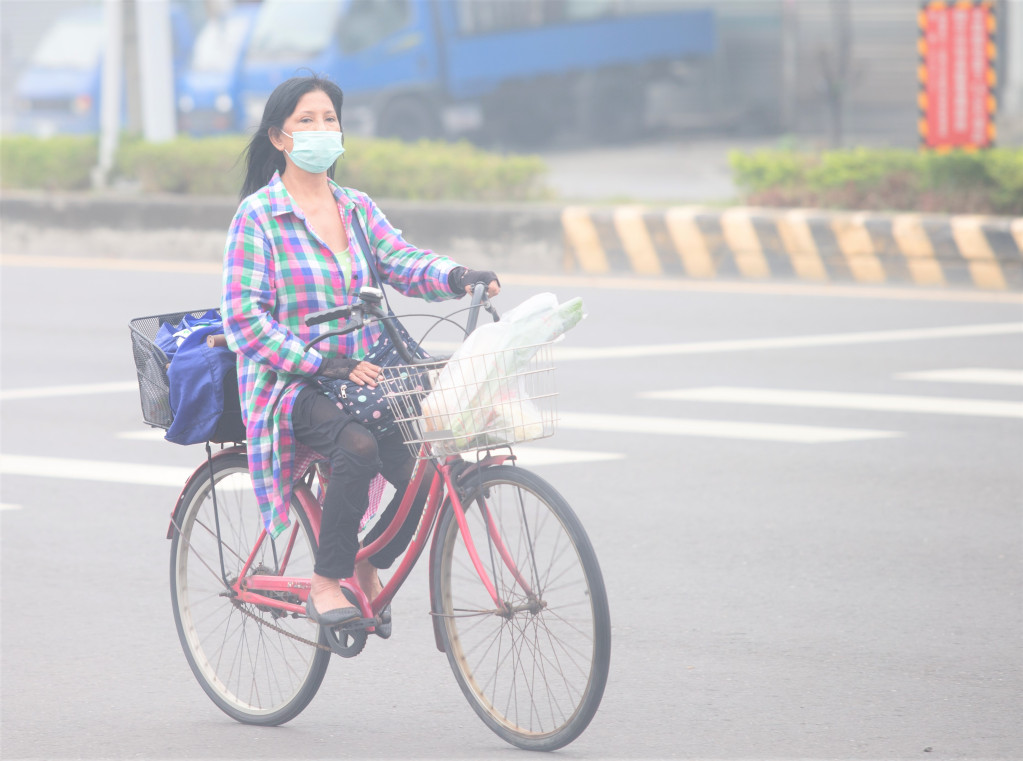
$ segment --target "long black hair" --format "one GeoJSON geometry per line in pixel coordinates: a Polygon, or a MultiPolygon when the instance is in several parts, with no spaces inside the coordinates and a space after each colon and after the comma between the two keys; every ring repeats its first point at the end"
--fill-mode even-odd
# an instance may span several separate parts
{"type": "MultiPolygon", "coordinates": [[[[291,78],[277,86],[267,100],[259,127],[245,150],[246,175],[241,192],[242,200],[264,186],[271,180],[275,171],[284,171],[286,164],[285,156],[274,147],[269,138],[269,131],[272,127],[280,130],[288,117],[294,112],[301,97],[312,91],[319,90],[328,95],[340,122],[343,94],[339,86],[327,78],[314,75],[291,78]]],[[[333,178],[335,166],[331,166],[327,175],[333,178]]]]}

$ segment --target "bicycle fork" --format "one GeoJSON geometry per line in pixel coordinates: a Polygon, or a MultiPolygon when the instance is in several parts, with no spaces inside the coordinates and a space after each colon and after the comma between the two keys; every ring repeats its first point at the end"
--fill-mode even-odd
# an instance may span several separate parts
{"type": "MultiPolygon", "coordinates": [[[[495,605],[495,613],[509,619],[518,612],[538,613],[547,605],[535,591],[528,580],[523,576],[506,545],[495,522],[485,499],[486,494],[480,492],[477,502],[487,533],[491,567],[496,568],[494,550],[526,596],[527,602],[516,605],[502,599],[484,565],[471,534],[457,486],[448,471],[444,470],[443,475],[459,529],[471,562],[495,605]]],[[[532,566],[532,576],[539,582],[531,539],[530,541],[530,562],[532,566]]]]}

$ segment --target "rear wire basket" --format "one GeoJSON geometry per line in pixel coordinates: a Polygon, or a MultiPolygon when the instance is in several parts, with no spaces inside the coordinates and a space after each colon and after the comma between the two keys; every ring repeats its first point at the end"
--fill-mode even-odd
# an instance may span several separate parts
{"type": "Polygon", "coordinates": [[[173,415],[169,400],[169,384],[167,370],[170,361],[166,354],[156,345],[155,338],[161,326],[166,323],[176,327],[187,314],[195,318],[200,318],[207,314],[210,309],[199,310],[136,318],[129,322],[144,422],[154,427],[168,429],[173,421],[173,415]]]}
{"type": "Polygon", "coordinates": [[[504,447],[516,443],[549,437],[554,434],[557,418],[552,343],[545,343],[452,359],[442,367],[400,366],[382,368],[388,404],[411,452],[420,459],[504,447]]]}

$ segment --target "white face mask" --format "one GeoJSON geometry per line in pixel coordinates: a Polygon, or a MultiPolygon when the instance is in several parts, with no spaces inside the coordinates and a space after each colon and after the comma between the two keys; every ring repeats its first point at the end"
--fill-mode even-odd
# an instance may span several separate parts
{"type": "Polygon", "coordinates": [[[294,139],[292,152],[285,151],[295,165],[300,168],[311,173],[321,173],[327,171],[344,152],[343,137],[341,131],[299,131],[291,135],[282,130],[282,134],[294,139]]]}

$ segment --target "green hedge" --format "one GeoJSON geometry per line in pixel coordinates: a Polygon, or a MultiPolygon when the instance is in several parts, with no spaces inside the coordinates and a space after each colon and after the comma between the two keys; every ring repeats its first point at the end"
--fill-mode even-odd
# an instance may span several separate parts
{"type": "MultiPolygon", "coordinates": [[[[345,155],[339,163],[334,178],[341,184],[356,188],[379,198],[422,200],[520,201],[546,199],[551,195],[542,182],[547,168],[538,156],[503,156],[486,152],[467,143],[421,142],[409,145],[396,140],[347,138],[345,155]]],[[[157,144],[129,138],[121,142],[113,178],[138,184],[144,192],[238,196],[244,171],[243,153],[248,139],[239,135],[198,139],[185,137],[157,144]]],[[[5,188],[63,190],[76,191],[90,188],[90,171],[97,161],[97,139],[61,136],[48,139],[17,136],[0,139],[0,185],[5,188]]]]}
{"type": "Polygon", "coordinates": [[[545,199],[551,195],[542,182],[547,168],[538,156],[504,156],[484,151],[466,142],[450,143],[431,141],[406,143],[396,140],[374,140],[346,138],[346,152],[337,166],[335,178],[340,184],[360,189],[375,197],[427,200],[519,201],[545,199]]]}
{"type": "Polygon", "coordinates": [[[767,150],[750,153],[732,152],[729,157],[736,184],[744,192],[744,201],[752,205],[875,210],[1023,215],[1023,148],[1000,148],[975,152],[928,153],[908,150],[859,148],[813,154],[782,150],[767,150]]]}
{"type": "Polygon", "coordinates": [[[115,175],[125,180],[139,182],[143,191],[203,195],[237,196],[242,184],[244,172],[243,162],[240,158],[246,144],[245,138],[236,136],[224,136],[198,139],[183,137],[163,143],[149,143],[136,139],[123,142],[118,153],[115,175]]]}
{"type": "Polygon", "coordinates": [[[7,188],[83,191],[91,186],[91,171],[97,162],[98,142],[96,137],[59,136],[44,140],[27,136],[4,136],[0,141],[0,187],[7,188]]]}

